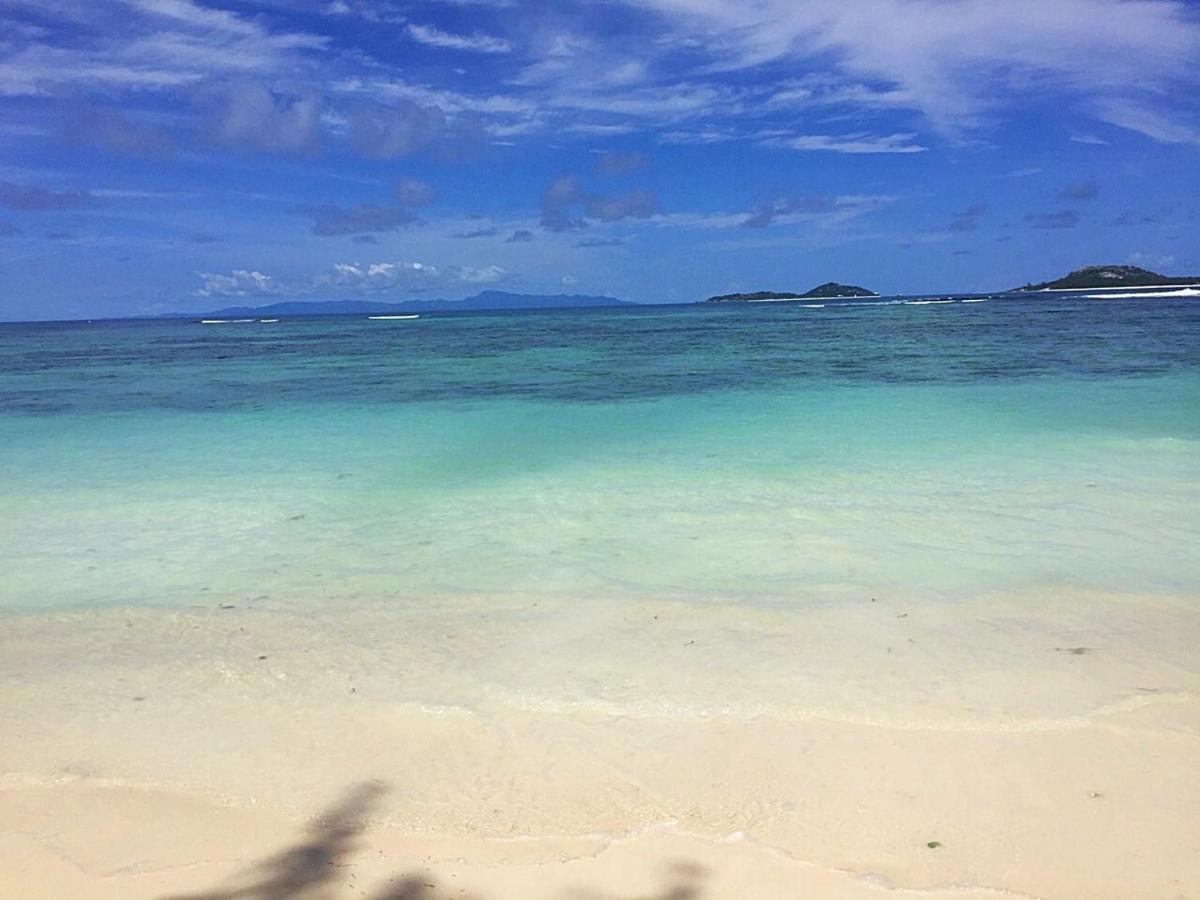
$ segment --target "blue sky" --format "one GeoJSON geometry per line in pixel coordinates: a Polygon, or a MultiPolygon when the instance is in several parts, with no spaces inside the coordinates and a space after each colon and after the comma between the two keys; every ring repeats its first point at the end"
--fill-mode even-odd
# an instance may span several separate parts
{"type": "Polygon", "coordinates": [[[139,315],[291,299],[462,297],[487,288],[540,293],[602,293],[645,302],[687,301],[733,290],[803,290],[826,280],[852,281],[886,293],[999,289],[1095,262],[1131,262],[1171,273],[1200,274],[1200,4],[1175,0],[799,0],[450,0],[408,3],[377,0],[0,0],[0,319],[139,315]]]}

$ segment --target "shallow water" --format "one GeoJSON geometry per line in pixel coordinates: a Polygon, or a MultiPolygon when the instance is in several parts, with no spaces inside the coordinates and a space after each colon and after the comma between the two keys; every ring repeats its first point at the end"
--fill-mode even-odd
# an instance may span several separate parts
{"type": "Polygon", "coordinates": [[[1194,594],[1200,573],[1200,304],[1187,301],[1102,301],[1041,297],[968,304],[703,307],[429,316],[403,322],[341,317],[214,325],[180,321],[0,325],[0,602],[5,608],[476,596],[629,598],[800,606],[871,593],[942,598],[1074,589],[1166,595],[1194,594]]]}

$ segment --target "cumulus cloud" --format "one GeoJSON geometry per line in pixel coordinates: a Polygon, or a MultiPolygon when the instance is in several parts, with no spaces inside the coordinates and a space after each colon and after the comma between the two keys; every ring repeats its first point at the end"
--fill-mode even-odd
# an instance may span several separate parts
{"type": "Polygon", "coordinates": [[[588,217],[604,222],[612,222],[627,219],[646,219],[657,215],[661,210],[657,197],[653,192],[643,189],[634,189],[624,194],[613,196],[589,195],[586,199],[585,206],[588,217]]]}
{"type": "Polygon", "coordinates": [[[551,231],[563,231],[586,226],[584,220],[573,215],[572,209],[583,201],[585,195],[577,177],[572,175],[565,175],[554,180],[545,190],[541,199],[541,227],[551,231]]]}
{"type": "Polygon", "coordinates": [[[349,262],[336,264],[326,270],[292,279],[280,279],[257,270],[237,269],[228,274],[205,272],[195,273],[202,283],[192,294],[198,297],[295,297],[327,294],[333,291],[341,293],[374,294],[408,290],[419,290],[439,284],[443,277],[435,266],[415,261],[381,261],[371,263],[349,262]]]}
{"type": "Polygon", "coordinates": [[[403,178],[394,187],[394,203],[389,205],[367,204],[345,207],[334,204],[304,205],[297,208],[298,213],[312,217],[314,234],[320,236],[356,235],[368,233],[396,230],[420,220],[416,210],[433,202],[435,198],[435,190],[427,183],[411,178],[403,178]]]}
{"type": "Polygon", "coordinates": [[[530,231],[526,229],[517,229],[506,239],[506,243],[515,243],[530,242],[534,240],[534,234],[530,231]]]}
{"type": "Polygon", "coordinates": [[[330,271],[311,277],[305,287],[308,292],[318,291],[332,287],[344,290],[352,290],[357,293],[380,293],[404,289],[415,290],[436,283],[440,274],[436,267],[416,261],[404,262],[398,261],[363,264],[357,262],[335,264],[330,271]]]}
{"type": "Polygon", "coordinates": [[[495,236],[497,233],[497,228],[489,226],[468,231],[451,234],[451,237],[457,239],[477,239],[495,236]]]}
{"type": "Polygon", "coordinates": [[[48,212],[63,211],[87,208],[96,205],[96,198],[87,190],[55,190],[34,186],[25,186],[8,182],[0,183],[0,205],[13,210],[27,212],[48,212]]]}
{"type": "Polygon", "coordinates": [[[348,127],[351,144],[356,151],[369,158],[386,159],[413,154],[423,154],[444,158],[461,157],[474,151],[482,141],[483,132],[476,117],[468,112],[451,117],[438,105],[424,105],[401,97],[390,103],[357,103],[348,112],[348,127]]]}
{"type": "Polygon", "coordinates": [[[979,220],[988,211],[988,205],[981,203],[973,203],[963,210],[954,214],[947,229],[956,232],[966,232],[975,230],[978,226],[979,220]]]}
{"type": "Polygon", "coordinates": [[[1066,185],[1058,195],[1057,199],[1066,202],[1076,202],[1087,201],[1097,198],[1099,191],[1099,186],[1095,178],[1087,178],[1066,185]]]}
{"type": "Polygon", "coordinates": [[[1065,229],[1074,228],[1079,222],[1081,218],[1079,212],[1072,210],[1063,210],[1040,213],[1027,213],[1024,218],[1026,223],[1035,228],[1044,229],[1065,229]]]}
{"type": "Polygon", "coordinates": [[[397,183],[394,189],[396,201],[399,205],[409,207],[423,207],[432,203],[436,197],[436,192],[428,183],[412,178],[402,178],[397,183]]]}
{"type": "Polygon", "coordinates": [[[553,180],[541,197],[541,226],[547,230],[559,232],[584,227],[588,224],[588,219],[611,222],[627,219],[647,219],[659,214],[662,210],[657,198],[650,190],[636,189],[620,195],[608,196],[587,192],[581,185],[576,175],[565,175],[553,180]]]}
{"type": "Polygon", "coordinates": [[[195,272],[203,284],[193,292],[196,297],[221,297],[274,296],[285,292],[284,288],[270,276],[256,270],[239,269],[227,275],[207,272],[195,272]]]}
{"type": "Polygon", "coordinates": [[[214,140],[232,149],[305,154],[318,150],[320,135],[321,99],[313,92],[294,95],[277,94],[261,84],[241,83],[230,87],[209,101],[212,108],[209,123],[208,134],[214,140]]]}
{"type": "Polygon", "coordinates": [[[453,34],[434,27],[412,23],[407,26],[406,31],[409,37],[419,43],[441,48],[492,54],[505,54],[512,52],[512,45],[507,41],[497,37],[478,33],[467,35],[453,34]]]}
{"type": "Polygon", "coordinates": [[[459,267],[456,271],[457,276],[460,281],[475,284],[489,284],[503,280],[508,274],[502,267],[491,265],[482,268],[464,267],[459,267]]]}

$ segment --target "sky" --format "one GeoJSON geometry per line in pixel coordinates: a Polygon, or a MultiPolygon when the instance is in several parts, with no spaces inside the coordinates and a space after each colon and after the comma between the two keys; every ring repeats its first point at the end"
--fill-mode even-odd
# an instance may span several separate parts
{"type": "Polygon", "coordinates": [[[803,290],[832,279],[890,294],[1004,289],[1094,263],[1131,263],[1171,274],[1200,274],[1200,2],[1175,0],[440,0],[0,0],[0,320],[150,315],[288,300],[460,298],[482,291],[602,294],[643,302],[686,302],[736,290],[803,290]]]}

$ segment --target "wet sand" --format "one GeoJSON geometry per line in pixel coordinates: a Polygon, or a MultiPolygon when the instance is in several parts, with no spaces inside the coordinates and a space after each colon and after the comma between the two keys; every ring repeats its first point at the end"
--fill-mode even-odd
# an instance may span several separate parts
{"type": "Polygon", "coordinates": [[[939,600],[846,597],[804,609],[659,602],[557,603],[513,597],[291,607],[285,605],[28,613],[5,616],[0,652],[0,896],[93,898],[224,897],[516,898],[873,897],[908,891],[935,896],[1176,897],[1200,892],[1200,678],[1196,664],[1200,617],[1191,598],[1066,595],[939,600]]]}

